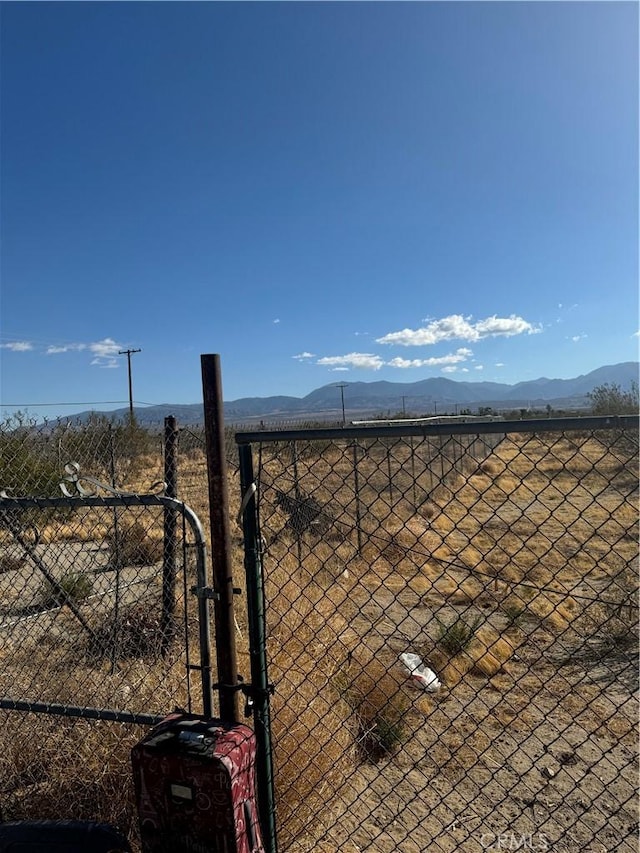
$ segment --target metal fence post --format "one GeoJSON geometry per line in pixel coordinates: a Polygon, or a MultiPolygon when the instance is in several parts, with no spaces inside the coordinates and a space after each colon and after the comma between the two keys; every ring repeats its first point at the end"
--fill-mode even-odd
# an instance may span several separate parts
{"type": "Polygon", "coordinates": [[[233,610],[233,586],[227,472],[225,444],[220,356],[216,354],[206,354],[201,356],[208,483],[212,557],[213,563],[213,586],[215,621],[215,632],[221,719],[228,722],[234,722],[238,719],[237,706],[237,689],[238,685],[233,610]]]}
{"type": "MultiPolygon", "coordinates": [[[[119,527],[118,509],[113,507],[113,543],[114,547],[113,560],[115,572],[114,628],[113,633],[113,640],[111,656],[111,674],[115,673],[118,653],[120,626],[120,579],[122,568],[121,550],[122,542],[119,527]]],[[[110,422],[108,426],[110,475],[112,488],[117,488],[116,465],[113,428],[110,422]]]]}
{"type": "MultiPolygon", "coordinates": [[[[163,568],[162,591],[161,636],[161,651],[163,658],[167,654],[174,631],[175,592],[176,578],[176,511],[165,506],[164,513],[163,536],[163,568]]],[[[164,421],[164,471],[165,493],[167,497],[177,498],[177,444],[178,434],[176,418],[172,416],[167,416],[164,421]]]]}
{"type": "Polygon", "coordinates": [[[410,444],[411,473],[412,477],[412,483],[413,501],[414,509],[417,509],[416,483],[415,462],[415,449],[413,436],[411,436],[409,440],[410,444]]]}
{"type": "MultiPolygon", "coordinates": [[[[295,499],[298,506],[301,499],[301,492],[299,482],[297,452],[296,442],[294,440],[291,444],[291,448],[293,468],[294,484],[294,489],[295,499]]],[[[302,565],[302,530],[297,530],[297,553],[299,565],[302,565]]]]}
{"type": "Polygon", "coordinates": [[[353,450],[353,461],[354,483],[355,502],[356,522],[356,532],[357,538],[358,554],[362,555],[362,541],[361,520],[358,466],[358,442],[355,438],[352,446],[353,450]]]}
{"type": "MultiPolygon", "coordinates": [[[[277,853],[273,768],[271,744],[269,692],[267,665],[264,586],[260,554],[256,499],[254,493],[247,501],[242,518],[243,527],[249,631],[251,676],[254,722],[257,747],[257,783],[260,820],[266,853],[277,853]]],[[[239,449],[241,492],[246,497],[254,485],[254,477],[251,445],[241,445],[239,449]]]]}

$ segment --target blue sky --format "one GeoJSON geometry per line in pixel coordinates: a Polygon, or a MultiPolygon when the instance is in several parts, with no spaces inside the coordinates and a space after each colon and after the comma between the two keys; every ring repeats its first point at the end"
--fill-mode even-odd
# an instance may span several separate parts
{"type": "Polygon", "coordinates": [[[410,382],[436,375],[463,380],[518,382],[543,376],[565,378],[638,356],[638,6],[635,2],[247,3],[55,3],[3,3],[1,9],[1,255],[0,349],[3,404],[53,416],[127,398],[126,347],[142,348],[132,359],[135,401],[189,403],[201,400],[200,353],[221,353],[225,399],[286,393],[301,396],[328,382],[388,380],[410,382]]]}

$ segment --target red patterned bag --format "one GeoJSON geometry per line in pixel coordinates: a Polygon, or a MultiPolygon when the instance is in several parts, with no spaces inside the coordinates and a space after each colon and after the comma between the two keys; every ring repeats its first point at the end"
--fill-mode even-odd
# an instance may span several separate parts
{"type": "Polygon", "coordinates": [[[241,724],[229,725],[188,714],[172,714],[155,727],[132,749],[132,761],[143,853],[258,853],[264,853],[259,827],[254,785],[255,765],[255,737],[250,728],[241,724]]]}

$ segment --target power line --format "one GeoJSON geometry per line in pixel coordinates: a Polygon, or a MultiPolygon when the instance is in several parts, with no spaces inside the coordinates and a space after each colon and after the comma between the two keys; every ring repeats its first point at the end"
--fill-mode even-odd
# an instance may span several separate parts
{"type": "MultiPolygon", "coordinates": [[[[69,402],[28,402],[6,403],[0,404],[1,409],[2,408],[21,406],[37,406],[41,407],[50,406],[73,406],[96,405],[119,404],[126,404],[128,400],[114,400],[112,401],[91,401],[69,402]]],[[[144,405],[154,405],[152,404],[141,404],[144,405]]]]}

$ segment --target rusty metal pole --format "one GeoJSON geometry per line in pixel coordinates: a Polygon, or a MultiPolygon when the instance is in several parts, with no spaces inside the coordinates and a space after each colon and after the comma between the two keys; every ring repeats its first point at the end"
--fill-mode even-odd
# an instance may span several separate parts
{"type": "Polygon", "coordinates": [[[221,379],[220,356],[216,354],[204,354],[201,358],[209,497],[215,626],[215,636],[221,718],[226,722],[236,722],[238,718],[237,707],[237,687],[238,683],[235,642],[233,604],[233,588],[227,471],[225,451],[222,385],[221,379]]]}

